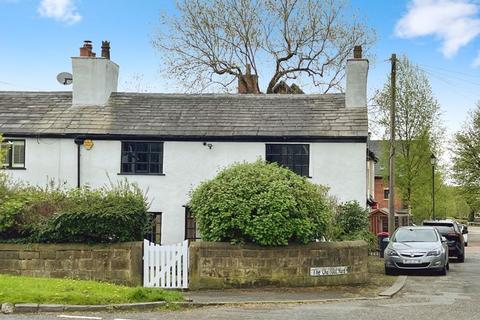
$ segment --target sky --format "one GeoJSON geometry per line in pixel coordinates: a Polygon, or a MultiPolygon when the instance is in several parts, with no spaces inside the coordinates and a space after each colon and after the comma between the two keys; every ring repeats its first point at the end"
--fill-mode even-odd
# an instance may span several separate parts
{"type": "MultiPolygon", "coordinates": [[[[20,91],[25,90],[43,91],[72,90],[56,82],[56,75],[63,71],[71,71],[70,57],[77,56],[84,39],[93,41],[94,51],[100,54],[101,40],[109,40],[111,44],[111,59],[120,65],[119,90],[131,91],[136,84],[141,83],[142,89],[154,92],[179,92],[175,82],[167,81],[160,73],[161,56],[152,45],[152,40],[159,26],[160,13],[178,14],[173,0],[0,0],[0,90],[20,91]]],[[[372,51],[374,58],[370,61],[369,80],[369,94],[382,87],[390,69],[389,58],[392,53],[407,55],[410,60],[420,66],[428,75],[435,95],[441,106],[443,123],[448,137],[461,128],[469,112],[480,99],[480,0],[351,0],[351,6],[358,15],[365,18],[368,25],[376,30],[377,42],[372,51]]]]}

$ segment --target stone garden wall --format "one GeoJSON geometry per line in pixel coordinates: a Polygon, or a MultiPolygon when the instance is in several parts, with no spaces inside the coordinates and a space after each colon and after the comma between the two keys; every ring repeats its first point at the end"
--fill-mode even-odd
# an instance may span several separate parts
{"type": "Polygon", "coordinates": [[[310,286],[359,284],[367,281],[367,266],[368,250],[366,242],[362,241],[328,242],[321,242],[304,245],[291,245],[283,247],[263,247],[252,245],[234,245],[226,243],[205,242],[201,241],[190,243],[190,265],[189,286],[190,290],[236,287],[254,287],[267,285],[284,286],[310,286]]]}
{"type": "Polygon", "coordinates": [[[81,244],[0,244],[0,273],[17,275],[60,278],[71,278],[91,280],[99,280],[128,285],[142,285],[142,242],[127,242],[116,244],[95,245],[81,244]]]}

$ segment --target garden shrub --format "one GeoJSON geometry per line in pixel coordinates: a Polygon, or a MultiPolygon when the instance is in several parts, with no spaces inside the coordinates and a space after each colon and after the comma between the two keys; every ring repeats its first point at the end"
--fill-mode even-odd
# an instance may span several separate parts
{"type": "Polygon", "coordinates": [[[67,205],[57,214],[52,217],[39,232],[37,237],[40,242],[84,242],[88,243],[99,242],[120,242],[142,240],[149,226],[148,206],[144,193],[135,185],[129,184],[125,181],[106,189],[106,187],[93,190],[87,187],[72,190],[67,193],[67,205]]]}
{"type": "Polygon", "coordinates": [[[88,187],[68,191],[61,186],[50,183],[45,188],[21,185],[15,185],[7,179],[2,180],[0,172],[0,241],[32,242],[111,242],[141,240],[149,224],[148,206],[145,196],[137,186],[124,182],[94,190],[88,187]]]}
{"type": "Polygon", "coordinates": [[[371,251],[377,247],[377,240],[375,235],[369,231],[369,212],[356,201],[351,201],[339,205],[337,209],[336,224],[335,228],[336,230],[336,240],[365,240],[368,244],[371,251]]]}
{"type": "Polygon", "coordinates": [[[331,217],[331,208],[326,188],[312,183],[289,170],[274,163],[269,164],[259,160],[254,163],[235,164],[223,170],[213,179],[203,183],[193,191],[189,205],[196,219],[203,240],[210,241],[224,241],[236,243],[242,243],[249,242],[269,246],[286,245],[290,243],[307,243],[323,237],[331,217]]]}

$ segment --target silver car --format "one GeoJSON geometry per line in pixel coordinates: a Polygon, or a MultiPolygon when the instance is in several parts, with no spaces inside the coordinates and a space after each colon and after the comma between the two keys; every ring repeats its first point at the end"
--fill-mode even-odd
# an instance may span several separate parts
{"type": "Polygon", "coordinates": [[[448,249],[446,241],[434,227],[422,226],[414,227],[402,227],[396,230],[391,238],[384,239],[384,241],[388,241],[389,243],[384,252],[385,272],[388,275],[395,274],[402,270],[430,270],[446,275],[449,268],[448,249]]]}

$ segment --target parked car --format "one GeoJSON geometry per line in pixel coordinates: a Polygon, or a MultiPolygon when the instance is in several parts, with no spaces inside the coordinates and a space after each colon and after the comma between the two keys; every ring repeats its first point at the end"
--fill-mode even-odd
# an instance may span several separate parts
{"type": "Polygon", "coordinates": [[[424,221],[423,224],[425,226],[432,226],[436,228],[440,234],[446,238],[448,246],[449,252],[449,257],[456,257],[458,262],[464,262],[465,256],[465,250],[464,237],[457,222],[453,220],[432,220],[430,221],[424,221]]]}
{"type": "Polygon", "coordinates": [[[397,273],[401,270],[430,270],[445,275],[449,268],[448,249],[446,241],[435,228],[423,226],[402,227],[396,230],[391,238],[385,238],[389,243],[384,252],[385,272],[389,276],[397,273]]]}
{"type": "Polygon", "coordinates": [[[466,248],[468,245],[468,226],[464,224],[459,224],[461,232],[462,232],[464,239],[464,244],[466,248]]]}

